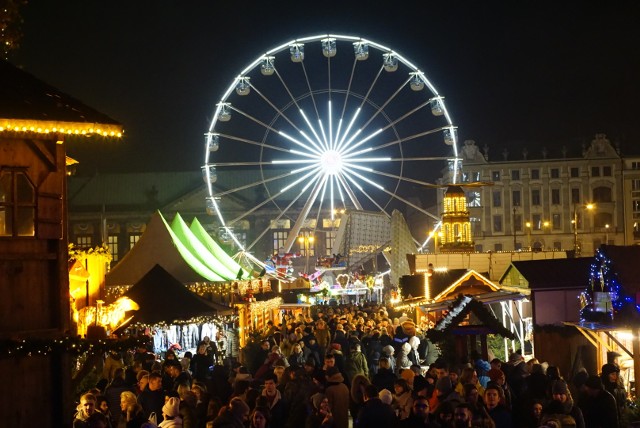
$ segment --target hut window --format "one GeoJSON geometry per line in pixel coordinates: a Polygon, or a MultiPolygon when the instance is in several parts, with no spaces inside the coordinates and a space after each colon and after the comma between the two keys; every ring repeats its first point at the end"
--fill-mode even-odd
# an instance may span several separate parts
{"type": "Polygon", "coordinates": [[[35,192],[34,187],[24,172],[12,170],[3,170],[0,174],[0,236],[34,236],[35,232],[35,192]]]}

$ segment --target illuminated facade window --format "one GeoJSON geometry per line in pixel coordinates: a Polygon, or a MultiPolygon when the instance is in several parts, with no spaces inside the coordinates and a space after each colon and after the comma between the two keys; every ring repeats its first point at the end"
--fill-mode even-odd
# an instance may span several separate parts
{"type": "Polygon", "coordinates": [[[280,249],[284,247],[288,236],[288,232],[286,231],[274,231],[272,236],[273,238],[273,245],[272,249],[274,250],[274,254],[278,253],[280,249]]]}
{"type": "Polygon", "coordinates": [[[76,239],[76,245],[81,248],[91,248],[92,246],[92,236],[88,235],[83,235],[85,236],[77,236],[76,239]]]}
{"type": "Polygon", "coordinates": [[[337,231],[326,231],[325,234],[325,255],[330,256],[333,254],[333,247],[335,242],[336,234],[337,236],[337,231]]]}
{"type": "Polygon", "coordinates": [[[116,262],[119,258],[118,243],[118,236],[116,235],[109,235],[107,239],[107,245],[112,256],[112,260],[116,262]]]}
{"type": "Polygon", "coordinates": [[[135,244],[139,241],[141,235],[139,234],[130,234],[129,237],[129,249],[133,248],[135,244]]]}
{"type": "Polygon", "coordinates": [[[7,236],[22,237],[35,236],[35,191],[33,185],[25,173],[21,171],[11,170],[2,170],[0,173],[0,236],[7,236]]]}

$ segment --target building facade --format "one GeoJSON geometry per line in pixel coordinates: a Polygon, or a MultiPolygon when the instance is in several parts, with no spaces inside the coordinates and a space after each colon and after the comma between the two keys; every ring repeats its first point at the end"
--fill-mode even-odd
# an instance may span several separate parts
{"type": "MultiPolygon", "coordinates": [[[[588,146],[583,147],[581,156],[571,157],[565,147],[561,148],[561,156],[552,158],[546,149],[542,148],[541,157],[534,159],[524,149],[519,159],[510,159],[509,153],[503,152],[501,160],[489,159],[487,146],[482,152],[473,141],[465,141],[460,152],[463,164],[458,180],[462,185],[466,183],[489,182],[486,186],[465,189],[475,251],[572,250],[583,256],[592,255],[601,244],[632,245],[640,243],[640,157],[623,157],[603,134],[597,134],[588,146]]],[[[448,183],[454,178],[445,174],[441,182],[448,183]]]]}

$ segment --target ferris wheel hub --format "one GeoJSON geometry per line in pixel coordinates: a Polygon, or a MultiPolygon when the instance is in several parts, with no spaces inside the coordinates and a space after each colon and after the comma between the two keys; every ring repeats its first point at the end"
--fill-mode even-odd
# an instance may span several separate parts
{"type": "Polygon", "coordinates": [[[320,161],[322,168],[323,172],[327,175],[337,175],[341,173],[343,166],[343,161],[342,157],[340,153],[334,150],[328,150],[322,154],[320,161]]]}

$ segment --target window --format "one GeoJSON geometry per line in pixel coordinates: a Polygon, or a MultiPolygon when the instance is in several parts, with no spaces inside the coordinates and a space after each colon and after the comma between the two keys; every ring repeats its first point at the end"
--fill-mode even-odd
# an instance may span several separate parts
{"type": "Polygon", "coordinates": [[[467,206],[470,207],[480,207],[481,205],[481,193],[476,191],[472,191],[467,193],[467,206]]]}
{"type": "Polygon", "coordinates": [[[611,202],[612,200],[612,193],[610,188],[606,187],[597,187],[593,189],[593,202],[611,202]]]}
{"type": "Polygon", "coordinates": [[[500,181],[500,177],[501,177],[500,171],[492,171],[492,180],[495,181],[500,181]]]}
{"type": "Polygon", "coordinates": [[[596,166],[592,167],[591,168],[591,176],[594,177],[599,177],[600,175],[600,168],[596,166]]]}
{"type": "Polygon", "coordinates": [[[640,162],[638,161],[634,161],[632,162],[631,163],[631,169],[638,170],[640,169],[640,162]]]}
{"type": "Polygon", "coordinates": [[[632,191],[636,191],[640,190],[640,179],[632,179],[631,182],[632,187],[632,191]]]}
{"type": "Polygon", "coordinates": [[[502,215],[494,215],[493,218],[493,231],[496,232],[502,232],[503,230],[503,222],[502,215]]]}
{"type": "Polygon", "coordinates": [[[539,180],[540,178],[540,173],[539,169],[532,169],[531,172],[531,179],[535,180],[539,180]]]}
{"type": "Polygon", "coordinates": [[[325,231],[325,255],[330,256],[332,256],[333,252],[332,253],[333,247],[337,233],[337,231],[333,230],[331,231],[325,231]]]}
{"type": "Polygon", "coordinates": [[[496,207],[500,207],[502,206],[501,201],[501,191],[493,191],[492,194],[493,206],[496,207]]]}
{"type": "Polygon", "coordinates": [[[118,261],[118,236],[116,235],[109,235],[107,238],[107,245],[112,256],[112,260],[115,261],[113,262],[118,261]]]}
{"type": "Polygon", "coordinates": [[[533,214],[532,217],[532,229],[535,230],[541,230],[543,224],[542,219],[540,214],[533,214]]]}
{"type": "Polygon", "coordinates": [[[76,239],[76,245],[80,248],[91,248],[92,246],[92,236],[88,235],[84,235],[82,236],[77,236],[76,239]]]}
{"type": "Polygon", "coordinates": [[[550,171],[550,176],[552,179],[556,179],[560,178],[560,172],[559,168],[551,168],[550,171]]]}
{"type": "Polygon", "coordinates": [[[516,242],[515,247],[515,251],[521,251],[523,248],[523,246],[521,242],[516,242]]]}
{"type": "Polygon", "coordinates": [[[551,204],[554,205],[559,205],[561,202],[560,193],[560,189],[551,189],[551,204]]]}
{"type": "Polygon", "coordinates": [[[140,234],[130,234],[129,237],[129,249],[133,248],[135,245],[139,240],[141,236],[140,234]]]}
{"type": "Polygon", "coordinates": [[[531,192],[531,204],[535,206],[537,206],[541,205],[540,190],[538,189],[533,189],[531,192]]]}
{"type": "Polygon", "coordinates": [[[512,205],[515,206],[521,206],[521,192],[518,190],[513,190],[512,193],[512,205]]]}
{"type": "Polygon", "coordinates": [[[315,240],[313,235],[311,231],[301,231],[298,240],[299,251],[302,256],[315,256],[315,240]]]}
{"type": "Polygon", "coordinates": [[[21,171],[7,170],[3,170],[0,174],[0,236],[35,236],[35,192],[34,187],[25,173],[21,171]]]}
{"type": "Polygon", "coordinates": [[[503,245],[501,243],[498,243],[494,244],[494,251],[499,252],[499,251],[503,251],[503,245]]]}
{"type": "Polygon", "coordinates": [[[580,197],[580,189],[578,188],[572,188],[571,191],[571,202],[574,203],[580,203],[581,198],[580,197]]]}
{"type": "Polygon", "coordinates": [[[607,177],[611,177],[612,175],[612,167],[610,166],[604,166],[603,169],[603,176],[607,177]]]}
{"type": "Polygon", "coordinates": [[[552,228],[555,230],[560,230],[562,227],[562,218],[561,214],[557,213],[553,213],[555,214],[552,214],[552,228]]]}
{"type": "Polygon", "coordinates": [[[272,235],[273,239],[273,246],[272,248],[274,252],[274,254],[279,254],[281,247],[283,250],[288,236],[288,231],[274,231],[272,235]]]}
{"type": "Polygon", "coordinates": [[[611,213],[602,212],[598,212],[593,215],[594,225],[595,228],[600,229],[605,229],[606,225],[612,226],[613,222],[613,217],[611,213]]]}
{"type": "Polygon", "coordinates": [[[570,177],[573,178],[578,178],[580,175],[580,171],[579,167],[574,167],[570,168],[570,177]]]}
{"type": "Polygon", "coordinates": [[[553,244],[553,249],[557,251],[558,251],[562,250],[562,246],[561,242],[557,241],[554,241],[553,244]]]}
{"type": "Polygon", "coordinates": [[[520,170],[511,170],[511,179],[514,180],[520,180],[520,170]]]}

